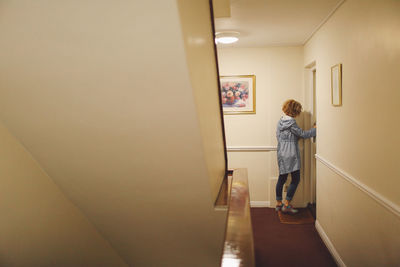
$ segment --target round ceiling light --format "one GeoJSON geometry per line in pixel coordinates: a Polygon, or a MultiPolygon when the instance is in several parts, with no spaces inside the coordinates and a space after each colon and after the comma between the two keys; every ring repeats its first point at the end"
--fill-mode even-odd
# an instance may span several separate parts
{"type": "Polygon", "coordinates": [[[238,41],[239,40],[238,36],[239,38],[240,33],[235,31],[226,31],[222,32],[217,32],[216,35],[215,40],[216,44],[222,43],[223,44],[230,44],[238,41]]]}

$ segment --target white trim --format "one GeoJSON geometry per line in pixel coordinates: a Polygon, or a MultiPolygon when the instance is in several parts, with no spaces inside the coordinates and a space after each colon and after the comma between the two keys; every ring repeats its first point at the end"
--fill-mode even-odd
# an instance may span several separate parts
{"type": "Polygon", "coordinates": [[[228,146],[227,149],[228,152],[232,152],[249,151],[276,151],[277,149],[277,147],[275,146],[228,146]]]}
{"type": "Polygon", "coordinates": [[[270,207],[270,201],[250,201],[250,207],[270,207]]]}
{"type": "Polygon", "coordinates": [[[338,265],[338,266],[342,267],[346,267],[346,265],[341,258],[339,254],[336,250],[333,244],[319,223],[319,222],[317,219],[315,222],[315,227],[321,238],[330,252],[333,257],[338,265]]]}
{"type": "Polygon", "coordinates": [[[345,1],[346,0],[341,0],[333,9],[321,22],[303,42],[302,45],[305,45],[313,36],[329,19],[337,10],[345,1]]]}
{"type": "Polygon", "coordinates": [[[317,160],[318,160],[336,173],[355,186],[365,193],[381,205],[392,213],[400,217],[400,206],[392,202],[374,190],[353,177],[342,170],[335,166],[319,155],[316,154],[315,156],[317,160]]]}
{"type": "Polygon", "coordinates": [[[311,70],[316,69],[316,62],[314,59],[312,62],[305,66],[305,69],[311,70]]]}

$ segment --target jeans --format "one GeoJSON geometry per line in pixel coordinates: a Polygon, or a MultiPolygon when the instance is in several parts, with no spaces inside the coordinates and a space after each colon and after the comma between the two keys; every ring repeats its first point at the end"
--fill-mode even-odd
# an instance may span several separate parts
{"type": "MultiPolygon", "coordinates": [[[[286,200],[291,201],[294,195],[300,180],[300,170],[296,170],[298,171],[291,172],[291,178],[292,176],[291,182],[288,189],[286,197],[286,200]]],[[[276,200],[281,201],[282,199],[282,193],[283,187],[287,179],[288,175],[288,173],[284,174],[281,174],[276,185],[276,200]]]]}

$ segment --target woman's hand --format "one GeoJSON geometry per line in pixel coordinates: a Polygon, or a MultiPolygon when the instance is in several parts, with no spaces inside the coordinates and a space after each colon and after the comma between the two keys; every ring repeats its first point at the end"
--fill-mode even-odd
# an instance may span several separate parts
{"type": "Polygon", "coordinates": [[[313,126],[313,128],[317,128],[316,123],[314,123],[313,126]]]}

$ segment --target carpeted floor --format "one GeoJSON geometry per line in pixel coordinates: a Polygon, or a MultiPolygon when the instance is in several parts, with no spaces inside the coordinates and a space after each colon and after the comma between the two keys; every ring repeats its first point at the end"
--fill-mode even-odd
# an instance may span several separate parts
{"type": "Polygon", "coordinates": [[[263,267],[267,266],[278,267],[329,267],[337,266],[334,260],[327,249],[316,230],[314,224],[309,224],[293,225],[280,223],[278,216],[274,209],[270,208],[251,208],[251,216],[253,228],[255,252],[256,267],[263,267]]]}

